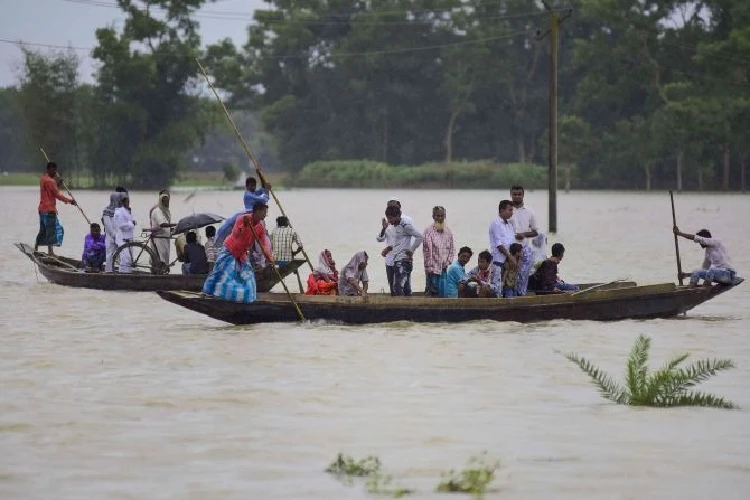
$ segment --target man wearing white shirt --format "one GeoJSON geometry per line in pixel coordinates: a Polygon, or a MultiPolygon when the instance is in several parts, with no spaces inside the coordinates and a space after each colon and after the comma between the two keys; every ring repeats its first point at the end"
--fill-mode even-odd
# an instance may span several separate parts
{"type": "MultiPolygon", "coordinates": [[[[385,260],[386,275],[389,286],[389,290],[392,296],[394,295],[393,281],[394,271],[394,253],[392,249],[395,243],[395,227],[389,224],[387,219],[383,216],[382,223],[382,228],[376,237],[376,241],[381,242],[386,242],[386,247],[381,253],[385,260]]],[[[399,198],[391,197],[387,202],[386,210],[389,206],[394,206],[401,210],[401,204],[399,198]]],[[[401,219],[407,223],[413,224],[412,220],[409,216],[402,214],[401,219]]]]}
{"type": "Polygon", "coordinates": [[[529,208],[524,205],[524,199],[525,191],[523,187],[518,185],[511,187],[510,192],[514,210],[512,218],[516,233],[515,240],[523,245],[523,250],[518,277],[517,293],[521,295],[525,295],[527,290],[529,275],[535,259],[533,249],[529,243],[531,238],[538,236],[538,228],[534,212],[529,208]]]}
{"type": "Polygon", "coordinates": [[[383,250],[383,255],[393,252],[393,296],[412,296],[410,278],[413,267],[413,253],[423,241],[423,236],[414,226],[411,220],[402,217],[400,208],[394,206],[389,206],[385,213],[388,223],[394,227],[394,243],[383,250]]]}
{"type": "Polygon", "coordinates": [[[506,266],[513,267],[517,267],[518,263],[514,257],[510,254],[509,249],[510,245],[516,241],[516,233],[514,224],[510,220],[513,215],[513,203],[509,200],[503,200],[499,203],[498,210],[498,217],[491,222],[489,228],[489,234],[490,248],[492,255],[494,265],[498,267],[503,272],[506,266]]]}
{"type": "Polygon", "coordinates": [[[725,246],[719,239],[713,238],[709,230],[705,229],[698,231],[695,235],[681,232],[676,225],[673,229],[674,234],[693,241],[699,244],[705,251],[704,261],[701,269],[693,271],[692,273],[682,273],[679,278],[690,277],[690,286],[697,286],[698,282],[702,279],[704,284],[709,286],[714,282],[723,284],[734,285],[741,283],[743,279],[737,276],[725,246]]]}
{"type": "MultiPolygon", "coordinates": [[[[132,241],[134,234],[134,228],[136,224],[131,212],[129,196],[124,196],[121,201],[121,206],[114,211],[113,224],[117,231],[116,242],[118,247],[123,245],[128,242],[132,241]]],[[[118,272],[123,273],[133,273],[132,263],[132,249],[128,248],[120,253],[120,258],[118,272]]]]}

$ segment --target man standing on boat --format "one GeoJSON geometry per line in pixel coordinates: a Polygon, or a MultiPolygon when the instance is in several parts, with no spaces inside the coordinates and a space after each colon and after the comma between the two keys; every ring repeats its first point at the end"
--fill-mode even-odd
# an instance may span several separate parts
{"type": "Polygon", "coordinates": [[[53,246],[59,245],[57,234],[57,215],[56,200],[60,200],[66,204],[76,205],[76,201],[63,195],[59,192],[56,179],[57,175],[57,164],[54,162],[48,162],[46,166],[46,172],[40,179],[40,201],[38,207],[40,225],[34,248],[35,253],[40,245],[47,245],[49,255],[54,255],[53,246]]]}
{"type": "Polygon", "coordinates": [[[724,284],[735,285],[743,281],[737,275],[725,246],[719,239],[713,238],[709,230],[705,229],[698,231],[695,235],[686,233],[680,232],[678,227],[674,225],[673,230],[674,234],[693,241],[699,244],[705,251],[704,261],[701,269],[695,270],[691,273],[682,273],[681,278],[690,278],[690,286],[696,286],[701,279],[704,285],[710,285],[714,282],[724,284]]]}
{"type": "Polygon", "coordinates": [[[530,240],[538,235],[538,228],[535,216],[532,210],[524,205],[525,189],[521,186],[517,185],[510,188],[510,192],[514,210],[511,220],[513,223],[516,231],[515,240],[523,246],[521,259],[519,265],[517,286],[515,290],[517,294],[522,295],[526,294],[530,272],[535,260],[534,250],[530,244],[530,240]]]}
{"type": "MultiPolygon", "coordinates": [[[[389,224],[387,219],[383,216],[382,223],[382,228],[376,237],[376,241],[381,242],[386,242],[387,247],[383,250],[381,254],[385,259],[386,275],[389,286],[389,290],[392,296],[394,295],[393,283],[394,255],[393,249],[395,242],[395,227],[389,224]]],[[[401,210],[401,204],[399,199],[395,197],[391,197],[387,202],[386,208],[393,206],[401,210]]],[[[413,225],[412,218],[402,213],[401,219],[413,225]]]]}
{"type": "Polygon", "coordinates": [[[447,277],[447,269],[451,265],[453,256],[455,250],[453,234],[449,228],[445,226],[446,210],[441,206],[435,206],[432,211],[433,224],[427,227],[423,234],[424,239],[422,247],[426,281],[425,295],[435,297],[444,297],[444,284],[447,277]]]}
{"type": "Polygon", "coordinates": [[[394,227],[394,244],[386,247],[381,254],[386,255],[392,251],[394,264],[393,291],[392,296],[412,296],[410,279],[413,268],[413,253],[423,241],[423,236],[414,226],[412,222],[402,217],[400,208],[390,205],[384,212],[388,223],[394,227]]]}
{"type": "Polygon", "coordinates": [[[510,245],[516,241],[516,234],[515,227],[511,219],[513,215],[513,203],[509,200],[503,200],[499,203],[498,210],[498,217],[493,220],[489,227],[489,236],[490,246],[493,263],[501,273],[508,267],[517,267],[518,263],[514,257],[509,252],[510,245]]]}
{"type": "Polygon", "coordinates": [[[266,204],[269,202],[269,196],[268,191],[271,187],[270,184],[264,182],[261,176],[262,187],[257,189],[257,180],[253,177],[247,177],[245,183],[246,188],[243,199],[245,208],[248,211],[252,211],[254,204],[258,202],[266,204]]]}
{"type": "Polygon", "coordinates": [[[170,196],[168,190],[160,190],[158,203],[152,207],[149,213],[149,220],[152,233],[152,248],[156,253],[163,269],[168,269],[170,262],[171,226],[171,213],[169,207],[170,196]]]}

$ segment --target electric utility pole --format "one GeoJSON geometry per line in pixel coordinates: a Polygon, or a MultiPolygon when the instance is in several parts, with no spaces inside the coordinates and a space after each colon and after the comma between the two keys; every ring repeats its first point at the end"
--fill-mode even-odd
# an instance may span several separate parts
{"type": "Polygon", "coordinates": [[[559,11],[553,9],[547,0],[542,0],[543,5],[550,15],[550,26],[544,33],[537,29],[537,39],[540,40],[549,35],[550,43],[549,86],[549,130],[548,137],[549,143],[548,147],[549,155],[548,195],[549,207],[549,233],[557,233],[557,212],[556,208],[557,196],[557,102],[558,68],[560,33],[560,27],[563,21],[570,17],[573,9],[567,9],[565,15],[561,17],[559,11]]]}

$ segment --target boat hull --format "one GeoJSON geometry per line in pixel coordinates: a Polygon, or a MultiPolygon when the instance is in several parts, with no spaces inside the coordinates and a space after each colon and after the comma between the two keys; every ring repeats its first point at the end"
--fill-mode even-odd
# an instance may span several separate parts
{"type": "MultiPolygon", "coordinates": [[[[392,297],[385,295],[371,295],[366,299],[359,297],[313,296],[293,295],[306,320],[322,320],[356,324],[369,324],[399,321],[422,322],[461,322],[482,320],[509,321],[525,323],[554,320],[578,320],[611,321],[627,319],[645,319],[674,317],[732,288],[724,285],[691,288],[667,283],[658,285],[632,286],[607,289],[601,288],[574,294],[558,294],[501,299],[443,299],[416,297],[392,297]]],[[[196,312],[233,324],[292,322],[299,320],[296,310],[285,294],[259,294],[257,301],[249,304],[240,304],[184,292],[159,292],[161,298],[196,312]]]]}
{"type": "MultiPolygon", "coordinates": [[[[101,290],[124,291],[153,292],[165,290],[172,290],[201,291],[206,275],[155,274],[143,273],[122,274],[116,273],[87,273],[82,271],[80,261],[59,256],[53,259],[46,255],[34,252],[29,245],[18,243],[17,247],[23,253],[36,265],[40,273],[49,281],[56,284],[66,286],[101,290]]],[[[256,273],[256,287],[259,292],[269,292],[279,281],[278,277],[270,273],[256,273]]],[[[293,273],[306,261],[296,260],[278,269],[283,278],[293,273]]]]}

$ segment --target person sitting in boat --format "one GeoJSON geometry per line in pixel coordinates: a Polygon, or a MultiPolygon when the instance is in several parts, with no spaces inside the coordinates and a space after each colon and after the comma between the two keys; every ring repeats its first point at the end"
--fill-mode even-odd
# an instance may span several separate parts
{"type": "Polygon", "coordinates": [[[86,272],[94,272],[98,273],[103,271],[106,258],[106,243],[104,235],[101,234],[101,226],[95,222],[90,225],[90,233],[85,237],[84,244],[84,248],[82,256],[82,263],[86,272]]]}
{"type": "Polygon", "coordinates": [[[367,296],[368,284],[369,279],[366,270],[368,259],[367,252],[361,251],[356,253],[346,265],[342,268],[341,277],[338,288],[339,295],[350,296],[367,296]]]}
{"type": "Polygon", "coordinates": [[[491,298],[496,298],[501,297],[502,288],[501,285],[501,267],[492,264],[492,254],[486,250],[479,253],[477,263],[479,264],[469,272],[466,284],[466,297],[491,298]]]}
{"type": "MultiPolygon", "coordinates": [[[[118,247],[123,245],[128,242],[132,241],[134,234],[134,229],[137,223],[133,217],[131,212],[129,196],[124,196],[121,201],[122,206],[116,209],[114,214],[113,221],[116,231],[117,229],[116,243],[118,247]]],[[[120,252],[118,273],[132,273],[132,255],[130,249],[120,252]]]]}
{"type": "Polygon", "coordinates": [[[336,268],[336,264],[332,257],[331,253],[328,249],[324,249],[319,255],[318,264],[313,273],[310,274],[307,281],[308,287],[305,295],[336,295],[338,292],[338,286],[339,274],[336,268]]]}
{"type": "Polygon", "coordinates": [[[552,256],[544,261],[542,263],[529,281],[529,290],[539,293],[549,293],[575,291],[580,290],[577,285],[567,283],[560,279],[558,275],[558,266],[564,257],[565,247],[560,243],[554,243],[551,249],[552,256]]]}
{"type": "Polygon", "coordinates": [[[246,190],[245,190],[243,198],[244,205],[246,210],[252,210],[252,208],[256,202],[261,202],[265,204],[269,203],[269,195],[267,192],[271,187],[269,183],[264,182],[263,176],[262,178],[261,176],[262,188],[257,188],[257,180],[253,177],[247,177],[245,181],[246,190]]]}
{"type": "Polygon", "coordinates": [[[215,242],[216,232],[216,228],[213,226],[208,226],[205,228],[206,242],[204,247],[209,267],[209,269],[212,269],[216,259],[219,250],[219,246],[215,242]]]}
{"type": "Polygon", "coordinates": [[[259,201],[253,205],[252,212],[241,215],[237,219],[230,235],[226,238],[220,251],[213,269],[206,280],[202,290],[204,294],[224,300],[242,303],[250,303],[256,301],[256,284],[254,270],[248,261],[248,252],[257,240],[266,254],[269,261],[273,261],[270,242],[263,221],[267,214],[268,206],[264,203],[259,201]]]}
{"type": "Polygon", "coordinates": [[[123,205],[121,199],[127,195],[127,191],[124,187],[117,186],[110,196],[110,204],[103,210],[101,220],[103,225],[106,249],[105,272],[113,272],[113,256],[117,249],[116,239],[117,235],[117,231],[113,221],[115,210],[123,205]]]}
{"type": "MultiPolygon", "coordinates": [[[[520,266],[515,267],[510,267],[507,269],[503,278],[503,296],[507,298],[520,296],[524,295],[524,291],[522,287],[524,286],[521,281],[521,275],[524,269],[520,266]]],[[[526,257],[526,249],[521,243],[512,243],[508,249],[511,256],[519,261],[526,257]]]]}
{"type": "Polygon", "coordinates": [[[279,216],[276,220],[277,225],[271,233],[271,239],[272,247],[278,265],[281,266],[291,262],[295,255],[301,252],[303,248],[301,241],[297,233],[289,224],[288,218],[284,216],[279,216]]]}
{"type": "Polygon", "coordinates": [[[186,234],[186,243],[182,253],[182,272],[184,275],[199,274],[207,274],[209,271],[209,267],[205,249],[198,241],[197,234],[191,231],[186,234]]]}
{"type": "Polygon", "coordinates": [[[447,268],[445,281],[443,286],[444,298],[457,298],[465,295],[466,281],[468,277],[465,270],[465,266],[470,260],[473,253],[470,247],[464,246],[459,249],[457,259],[447,268]]]}
{"type": "Polygon", "coordinates": [[[708,229],[702,229],[695,234],[682,233],[676,225],[673,229],[674,234],[693,241],[701,246],[705,250],[704,259],[701,269],[694,270],[692,273],[682,273],[680,277],[685,278],[690,277],[690,286],[697,286],[699,281],[703,280],[703,284],[709,286],[713,283],[732,285],[737,284],[743,280],[738,277],[725,246],[719,239],[713,237],[708,229]]]}

